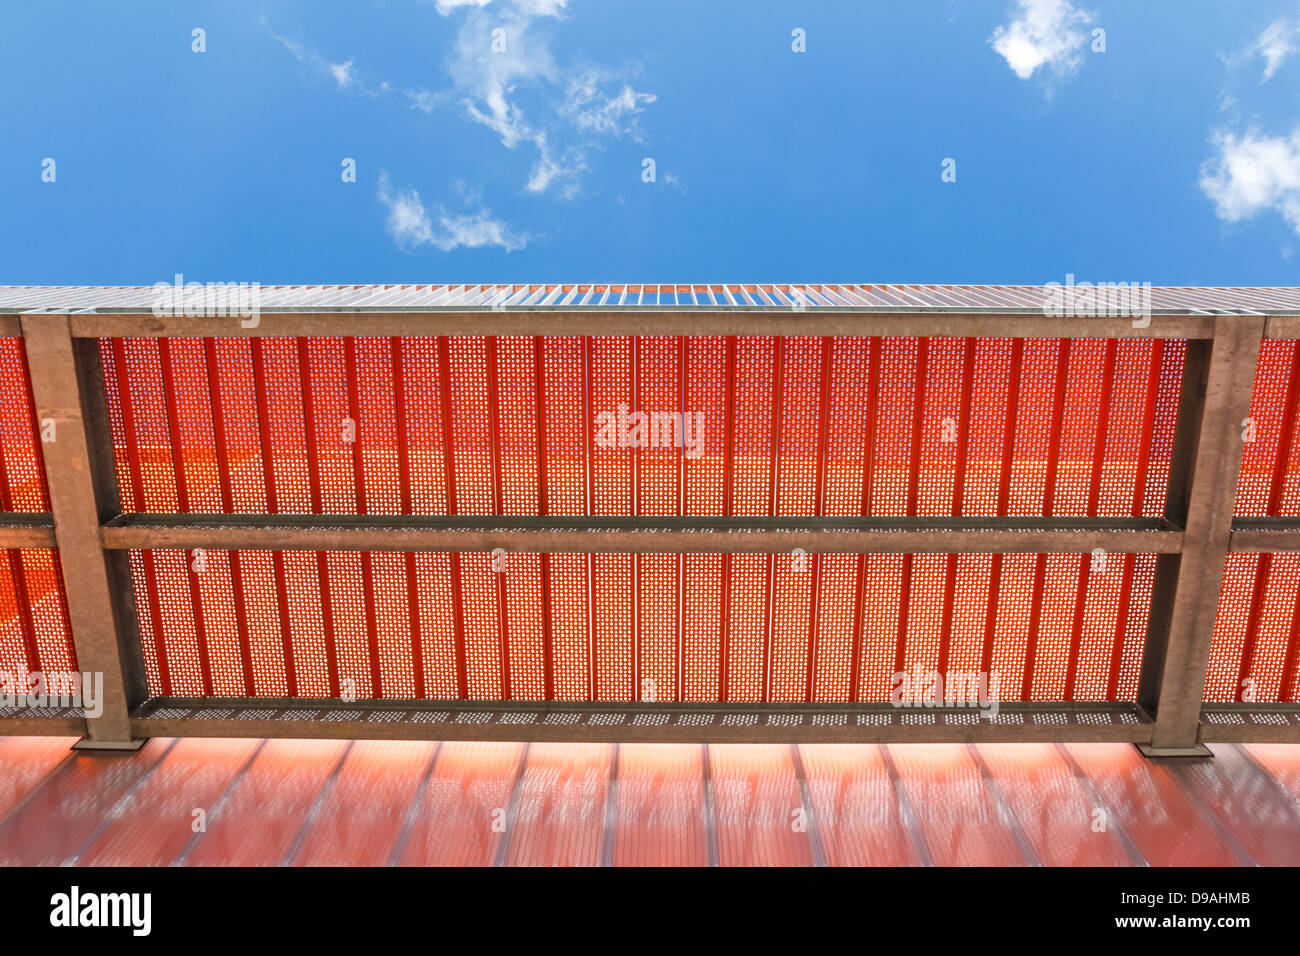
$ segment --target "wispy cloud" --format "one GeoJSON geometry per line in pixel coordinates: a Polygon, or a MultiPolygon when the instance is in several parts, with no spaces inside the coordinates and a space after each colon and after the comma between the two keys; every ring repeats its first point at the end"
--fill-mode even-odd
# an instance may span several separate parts
{"type": "Polygon", "coordinates": [[[1284,61],[1297,51],[1300,41],[1300,22],[1293,23],[1283,18],[1275,21],[1267,27],[1245,52],[1250,57],[1257,55],[1263,58],[1265,62],[1264,70],[1261,82],[1266,82],[1273,77],[1284,61]]]}
{"type": "Polygon", "coordinates": [[[353,85],[356,81],[352,68],[352,60],[347,61],[339,64],[329,64],[329,71],[341,90],[353,85]]]}
{"type": "Polygon", "coordinates": [[[657,100],[654,94],[635,91],[629,83],[619,81],[608,71],[599,67],[589,66],[568,76],[563,112],[578,129],[598,134],[627,135],[637,139],[641,138],[637,118],[644,108],[657,100]]]}
{"type": "Polygon", "coordinates": [[[542,193],[554,186],[568,199],[580,194],[579,175],[588,168],[588,156],[598,145],[597,137],[639,136],[636,118],[656,96],[633,89],[627,79],[611,69],[592,65],[560,66],[553,55],[547,36],[548,23],[563,18],[567,0],[501,0],[487,9],[490,0],[439,0],[438,10],[445,15],[467,7],[447,68],[465,117],[490,129],[508,150],[529,144],[538,154],[525,186],[529,192],[542,193]]]}
{"type": "Polygon", "coordinates": [[[307,45],[293,38],[278,34],[270,26],[264,17],[259,17],[256,22],[274,39],[287,49],[301,64],[315,73],[332,78],[340,90],[359,86],[353,69],[352,60],[336,63],[332,62],[307,45]]]}
{"type": "Polygon", "coordinates": [[[1278,212],[1296,233],[1300,235],[1300,125],[1287,137],[1271,137],[1254,131],[1241,135],[1219,131],[1210,140],[1215,152],[1203,165],[1200,178],[1200,189],[1214,202],[1218,217],[1225,222],[1239,222],[1268,211],[1278,212]]]}
{"type": "MultiPolygon", "coordinates": [[[[613,68],[587,62],[560,64],[551,50],[550,33],[567,15],[567,0],[432,0],[438,14],[459,19],[454,38],[443,59],[445,78],[431,88],[366,81],[351,57],[336,62],[300,40],[276,33],[262,17],[257,23],[311,72],[330,81],[338,90],[378,98],[391,96],[424,113],[449,110],[489,130],[507,150],[522,150],[533,158],[522,184],[526,193],[575,199],[584,193],[583,178],[607,140],[624,137],[644,142],[639,122],[642,113],[657,97],[633,86],[634,67],[613,68]]],[[[386,173],[380,179],[378,197],[386,207],[389,233],[405,249],[430,246],[443,250],[496,246],[510,251],[525,247],[528,237],[491,216],[486,209],[464,214],[449,213],[443,205],[426,206],[413,188],[394,189],[386,173]]]]}
{"type": "Polygon", "coordinates": [[[384,81],[372,86],[362,81],[352,59],[334,62],[301,41],[275,33],[262,17],[258,23],[311,71],[331,79],[338,89],[371,96],[394,95],[404,99],[409,107],[428,113],[453,106],[468,120],[490,129],[507,149],[530,148],[536,155],[523,187],[534,195],[552,191],[569,200],[582,194],[581,176],[590,169],[590,158],[607,139],[623,137],[643,140],[638,118],[657,97],[633,87],[628,69],[619,70],[589,63],[559,65],[551,50],[548,30],[567,15],[567,0],[433,0],[438,14],[462,19],[445,63],[450,87],[441,89],[399,87],[384,81]]]}
{"type": "Polygon", "coordinates": [[[459,248],[499,247],[509,252],[524,248],[528,238],[490,215],[490,211],[482,207],[470,214],[452,214],[440,205],[426,208],[416,189],[393,189],[387,171],[380,172],[377,196],[388,209],[387,229],[399,248],[411,250],[430,245],[446,253],[459,248]]]}
{"type": "Polygon", "coordinates": [[[436,0],[436,7],[439,13],[445,16],[449,14],[457,8],[464,7],[483,7],[489,4],[492,0],[436,0]]]}
{"type": "Polygon", "coordinates": [[[1076,72],[1083,61],[1083,48],[1088,38],[1084,28],[1093,20],[1092,14],[1076,7],[1066,0],[1019,0],[1017,16],[1008,24],[997,27],[989,41],[1020,79],[1028,80],[1040,69],[1050,70],[1058,79],[1076,72]]]}

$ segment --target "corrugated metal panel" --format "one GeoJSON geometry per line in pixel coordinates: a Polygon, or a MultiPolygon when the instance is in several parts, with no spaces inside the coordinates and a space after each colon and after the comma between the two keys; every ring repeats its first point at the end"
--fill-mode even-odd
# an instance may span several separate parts
{"type": "Polygon", "coordinates": [[[165,865],[389,864],[418,865],[693,865],[742,863],[864,865],[1041,863],[1045,865],[1294,865],[1300,845],[1300,759],[1293,745],[1214,745],[1216,759],[1180,766],[1145,761],[1130,745],[728,745],[565,745],[298,740],[155,740],[129,761],[66,752],[68,739],[0,739],[0,756],[13,771],[0,780],[0,861],[10,865],[125,863],[165,865]],[[205,811],[205,827],[195,828],[195,809],[205,811]]]}
{"type": "MultiPolygon", "coordinates": [[[[509,308],[600,309],[779,309],[804,308],[891,311],[1041,311],[1053,290],[1036,286],[1004,286],[772,284],[627,285],[623,284],[457,285],[401,285],[260,286],[260,307],[264,310],[486,310],[502,304],[509,308]]],[[[0,286],[0,310],[58,309],[116,311],[150,311],[157,295],[152,286],[0,286]]],[[[1152,308],[1158,312],[1255,311],[1265,313],[1294,313],[1300,309],[1300,289],[1293,287],[1152,287],[1152,308]]]]}

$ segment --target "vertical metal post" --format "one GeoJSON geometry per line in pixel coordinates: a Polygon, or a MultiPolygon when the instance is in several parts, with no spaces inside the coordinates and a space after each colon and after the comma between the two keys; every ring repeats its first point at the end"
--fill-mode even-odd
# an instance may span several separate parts
{"type": "Polygon", "coordinates": [[[1225,315],[1216,317],[1213,341],[1188,340],[1166,507],[1167,518],[1185,529],[1183,552],[1158,558],[1138,702],[1157,721],[1151,745],[1138,745],[1147,756],[1209,755],[1199,738],[1199,722],[1210,649],[1229,542],[1241,453],[1242,420],[1248,415],[1265,320],[1264,316],[1225,315]]]}
{"type": "Polygon", "coordinates": [[[76,746],[80,749],[135,750],[144,742],[131,739],[130,712],[148,696],[127,551],[104,551],[100,536],[99,524],[119,513],[120,507],[98,340],[72,340],[68,315],[32,313],[20,318],[30,371],[33,400],[38,421],[54,421],[53,440],[42,444],[60,564],[67,587],[66,604],[80,669],[103,675],[103,708],[100,716],[86,718],[87,734],[76,746]]]}

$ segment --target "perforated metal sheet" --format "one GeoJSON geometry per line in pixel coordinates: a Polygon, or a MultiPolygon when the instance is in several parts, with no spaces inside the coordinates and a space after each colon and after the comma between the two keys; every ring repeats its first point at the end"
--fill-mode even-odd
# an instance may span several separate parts
{"type": "MultiPolygon", "coordinates": [[[[1221,592],[1204,699],[1214,701],[1300,701],[1300,554],[1231,554],[1228,558],[1221,592]]],[[[1234,514],[1243,517],[1279,517],[1300,515],[1300,374],[1300,341],[1267,341],[1262,343],[1249,418],[1243,424],[1243,455],[1234,514]]]]}
{"type": "MultiPolygon", "coordinates": [[[[1162,508],[1184,349],[1182,342],[875,338],[466,338],[433,339],[103,340],[125,506],[130,510],[186,510],[179,487],[215,460],[219,510],[345,513],[847,515],[1154,515],[1162,508]],[[161,383],[168,350],[177,393],[208,398],[192,438],[163,420],[182,418],[161,383]],[[703,441],[691,447],[689,431],[650,427],[653,414],[703,416],[703,441]]],[[[146,553],[133,555],[151,681],[174,692],[219,692],[585,700],[887,700],[896,671],[912,667],[998,671],[1003,699],[1131,699],[1135,692],[1154,562],[1152,556],[490,555],[214,555],[222,598],[207,624],[205,589],[176,562],[146,553]],[[250,635],[235,654],[225,634],[250,635]]]]}
{"type": "MultiPolygon", "coordinates": [[[[224,669],[202,667],[181,552],[152,552],[155,592],[136,577],[145,659],[152,692],[164,695],[202,695],[208,674],[218,695],[412,697],[414,658],[421,657],[426,698],[546,699],[547,653],[542,641],[540,555],[511,555],[503,571],[493,571],[491,554],[415,554],[416,567],[445,570],[417,577],[417,589],[408,593],[396,569],[402,555],[373,554],[376,566],[392,565],[392,593],[373,602],[388,623],[376,632],[379,667],[373,664],[363,630],[361,556],[354,553],[325,553],[323,580],[316,554],[243,552],[238,559],[247,570],[242,595],[266,640],[242,647],[230,628],[207,631],[208,659],[224,669]],[[278,556],[293,571],[294,594],[333,594],[329,617],[311,602],[290,612],[287,668],[271,567],[278,556]],[[341,682],[332,695],[323,671],[321,632],[334,632],[341,682]],[[447,605],[462,594],[463,639],[447,605]],[[291,694],[283,675],[291,668],[301,674],[297,694],[291,694]],[[511,607],[504,622],[494,602],[503,588],[511,607]],[[450,587],[451,564],[458,564],[459,589],[450,587]],[[466,694],[457,690],[461,667],[466,674],[466,694]]],[[[791,604],[794,626],[781,622],[781,586],[770,631],[764,618],[768,556],[632,555],[546,555],[555,700],[716,700],[724,664],[731,700],[850,700],[849,673],[860,672],[857,700],[877,702],[891,698],[902,608],[897,556],[868,556],[863,585],[871,609],[861,650],[855,658],[851,631],[857,556],[826,556],[815,617],[809,603],[811,571],[779,573],[805,584],[791,604]],[[730,615],[723,614],[720,576],[724,560],[731,565],[730,615]],[[639,621],[634,629],[631,568],[638,565],[639,621]],[[682,613],[678,613],[680,567],[687,575],[682,613]]],[[[1104,573],[1095,570],[1081,608],[1074,608],[1074,573],[1048,577],[1065,582],[1058,602],[1050,589],[1031,671],[1027,671],[1030,643],[1011,616],[1025,622],[1024,587],[1035,556],[1016,556],[1025,575],[1005,574],[998,595],[998,618],[1010,621],[987,642],[984,581],[958,575],[958,589],[947,602],[942,571],[947,555],[917,556],[907,628],[901,633],[904,668],[935,668],[942,652],[952,670],[979,670],[986,654],[999,675],[1001,699],[1018,699],[1025,672],[1032,673],[1028,700],[1062,699],[1071,657],[1062,628],[1077,616],[1082,635],[1073,700],[1131,699],[1136,690],[1142,638],[1154,565],[1152,556],[1136,556],[1146,583],[1121,619],[1113,595],[1127,563],[1115,559],[1104,573]],[[942,639],[939,607],[950,603],[957,626],[948,641],[942,639]]],[[[236,598],[227,573],[232,554],[208,551],[199,591],[207,622],[233,622],[236,598]]],[[[960,556],[956,567],[988,565],[990,556],[960,556]]],[[[143,568],[145,553],[132,552],[133,567],[143,568]]],[[[792,558],[778,555],[777,569],[788,568],[792,558]]],[[[1065,555],[1048,559],[1069,569],[1065,555]]]]}
{"type": "Polygon", "coordinates": [[[55,551],[47,549],[7,549],[0,552],[0,673],[11,675],[21,684],[19,676],[40,672],[46,674],[71,674],[79,669],[68,625],[61,570],[55,551]]]}
{"type": "MultiPolygon", "coordinates": [[[[0,673],[24,675],[36,672],[68,674],[78,669],[67,624],[61,569],[55,551],[43,549],[8,549],[0,553],[0,673]]],[[[47,439],[58,440],[51,421],[43,426],[36,421],[25,352],[21,339],[0,339],[0,512],[48,512],[49,506],[40,447],[43,427],[47,439]]]]}

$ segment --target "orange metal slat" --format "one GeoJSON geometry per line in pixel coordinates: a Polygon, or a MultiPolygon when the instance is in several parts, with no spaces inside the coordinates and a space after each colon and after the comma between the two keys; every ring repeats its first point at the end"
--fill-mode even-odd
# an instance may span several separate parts
{"type": "Polygon", "coordinates": [[[814,860],[806,822],[809,818],[795,775],[790,748],[784,745],[754,744],[709,745],[717,830],[719,861],[722,866],[745,865],[808,865],[814,860]]]}
{"type": "Polygon", "coordinates": [[[141,784],[172,743],[147,746],[142,753],[114,755],[71,753],[30,797],[0,823],[0,866],[60,866],[74,863],[88,841],[94,838],[117,806],[141,784]]]}
{"type": "Polygon", "coordinates": [[[889,770],[879,745],[799,745],[802,763],[808,776],[808,786],[812,800],[812,813],[825,850],[827,864],[834,866],[916,866],[920,861],[902,817],[889,770]]]}
{"type": "Polygon", "coordinates": [[[609,861],[616,866],[703,866],[708,861],[703,774],[704,746],[672,744],[620,744],[618,753],[617,792],[613,824],[613,846],[609,861]]]}
{"type": "Polygon", "coordinates": [[[514,743],[447,743],[442,744],[420,804],[415,807],[414,823],[398,862],[402,865],[433,866],[462,865],[490,865],[496,858],[507,835],[507,813],[513,788],[520,771],[525,745],[514,743]]]}
{"type": "Polygon", "coordinates": [[[417,788],[434,754],[436,744],[420,741],[362,741],[355,741],[319,804],[305,821],[300,843],[288,862],[294,865],[339,865],[360,866],[387,864],[407,811],[417,794],[417,788]]]}
{"type": "Polygon", "coordinates": [[[1053,744],[1007,744],[1003,745],[977,745],[976,749],[998,784],[1038,860],[1047,866],[1126,866],[1132,863],[1115,831],[1123,821],[1108,819],[1104,808],[1099,808],[1053,744]]]}
{"type": "Polygon", "coordinates": [[[509,821],[509,845],[503,861],[504,865],[558,866],[598,866],[602,859],[608,789],[615,766],[615,746],[607,744],[541,744],[530,745],[514,803],[513,819],[509,821]]]}
{"type": "Polygon", "coordinates": [[[267,740],[246,770],[232,785],[219,810],[209,815],[206,832],[197,839],[184,861],[186,865],[200,866],[221,865],[237,866],[276,865],[291,848],[313,803],[336,769],[347,746],[346,742],[331,740],[267,740]]]}
{"type": "Polygon", "coordinates": [[[0,820],[2,820],[48,778],[62,762],[69,757],[69,749],[76,738],[52,737],[0,737],[0,764],[6,771],[0,774],[0,820]]]}
{"type": "Polygon", "coordinates": [[[887,745],[889,755],[899,775],[902,790],[915,817],[918,831],[935,865],[988,866],[1019,865],[1026,862],[1015,841],[1015,837],[1001,818],[969,753],[963,746],[954,744],[916,744],[907,746],[887,745]]]}
{"type": "Polygon", "coordinates": [[[1300,841],[1295,840],[1300,828],[1300,807],[1290,793],[1260,770],[1238,745],[1216,745],[1213,749],[1214,761],[1169,762],[1162,765],[1214,815],[1215,821],[1259,866],[1295,866],[1300,864],[1300,841]]]}
{"type": "Polygon", "coordinates": [[[1168,772],[1142,756],[1136,749],[1092,744],[1067,744],[1065,749],[1090,779],[1101,796],[1115,814],[1145,860],[1152,866],[1229,866],[1239,862],[1213,831],[1168,772]],[[1161,808],[1157,814],[1150,811],[1153,805],[1161,808]]]}
{"type": "Polygon", "coordinates": [[[80,856],[76,863],[88,866],[106,865],[163,866],[174,861],[194,836],[196,825],[206,826],[206,816],[232,779],[254,754],[260,741],[243,739],[239,740],[187,738],[179,740],[153,768],[139,789],[108,818],[107,826],[80,856]]]}

